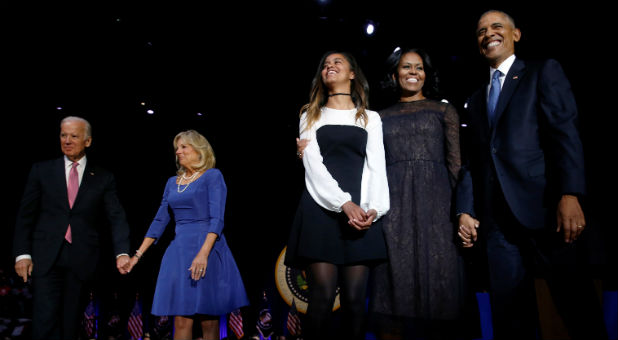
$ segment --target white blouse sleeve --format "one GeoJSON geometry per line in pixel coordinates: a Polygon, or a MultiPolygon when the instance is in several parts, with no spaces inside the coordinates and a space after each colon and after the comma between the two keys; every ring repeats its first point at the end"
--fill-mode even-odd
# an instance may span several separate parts
{"type": "Polygon", "coordinates": [[[386,174],[385,154],[383,142],[382,122],[379,115],[375,112],[369,111],[368,114],[369,119],[366,129],[368,133],[368,137],[366,151],[366,155],[361,186],[361,202],[360,207],[364,210],[375,209],[377,213],[376,221],[390,210],[390,204],[388,182],[386,174]]]}
{"type": "Polygon", "coordinates": [[[318,205],[330,211],[341,212],[342,205],[352,199],[350,194],[342,190],[337,182],[328,171],[323,161],[316,136],[316,131],[319,126],[317,121],[309,130],[305,129],[306,125],[306,113],[302,113],[299,126],[300,134],[300,138],[309,140],[308,144],[303,152],[303,163],[305,170],[305,181],[308,192],[318,205]]]}

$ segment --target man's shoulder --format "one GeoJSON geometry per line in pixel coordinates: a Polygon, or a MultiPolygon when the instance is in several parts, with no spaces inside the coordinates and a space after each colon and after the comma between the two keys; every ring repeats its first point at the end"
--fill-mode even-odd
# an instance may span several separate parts
{"type": "Polygon", "coordinates": [[[112,171],[106,167],[99,164],[95,162],[91,162],[91,160],[89,159],[85,170],[92,174],[96,174],[100,176],[109,176],[113,177],[114,176],[113,171],[112,171]]]}
{"type": "Polygon", "coordinates": [[[58,158],[57,156],[57,158],[42,160],[37,161],[32,164],[33,169],[34,168],[41,168],[46,169],[62,164],[63,159],[62,157],[58,158]]]}
{"type": "Polygon", "coordinates": [[[542,70],[548,68],[561,68],[561,63],[557,59],[551,58],[547,58],[525,59],[521,59],[517,58],[515,62],[529,70],[537,71],[542,70]]]}

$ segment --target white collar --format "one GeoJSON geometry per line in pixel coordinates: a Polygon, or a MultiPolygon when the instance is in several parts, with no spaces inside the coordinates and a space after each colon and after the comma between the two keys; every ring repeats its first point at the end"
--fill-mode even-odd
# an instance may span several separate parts
{"type": "Polygon", "coordinates": [[[508,72],[513,64],[516,58],[514,54],[505,59],[497,68],[490,67],[490,80],[495,71],[498,70],[505,76],[508,72]]]}
{"type": "MultiPolygon", "coordinates": [[[[65,154],[64,157],[65,168],[71,167],[74,162],[68,159],[68,158],[65,154]]],[[[79,167],[80,166],[85,166],[85,165],[87,161],[85,154],[82,158],[77,161],[79,167]]]]}

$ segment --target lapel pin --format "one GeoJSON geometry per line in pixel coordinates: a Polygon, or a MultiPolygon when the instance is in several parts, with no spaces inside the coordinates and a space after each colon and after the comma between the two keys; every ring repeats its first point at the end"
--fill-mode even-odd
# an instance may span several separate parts
{"type": "Polygon", "coordinates": [[[514,75],[512,79],[515,79],[513,80],[518,79],[518,78],[517,74],[515,77],[514,75]]]}
{"type": "Polygon", "coordinates": [[[94,172],[90,172],[90,175],[93,176],[94,176],[94,172]]]}

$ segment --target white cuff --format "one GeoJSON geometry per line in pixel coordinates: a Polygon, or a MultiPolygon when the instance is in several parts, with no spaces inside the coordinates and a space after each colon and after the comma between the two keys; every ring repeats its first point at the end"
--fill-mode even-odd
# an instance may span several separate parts
{"type": "Polygon", "coordinates": [[[17,256],[15,261],[16,263],[20,261],[21,260],[25,259],[32,260],[31,255],[27,254],[22,254],[24,255],[17,256]]]}

